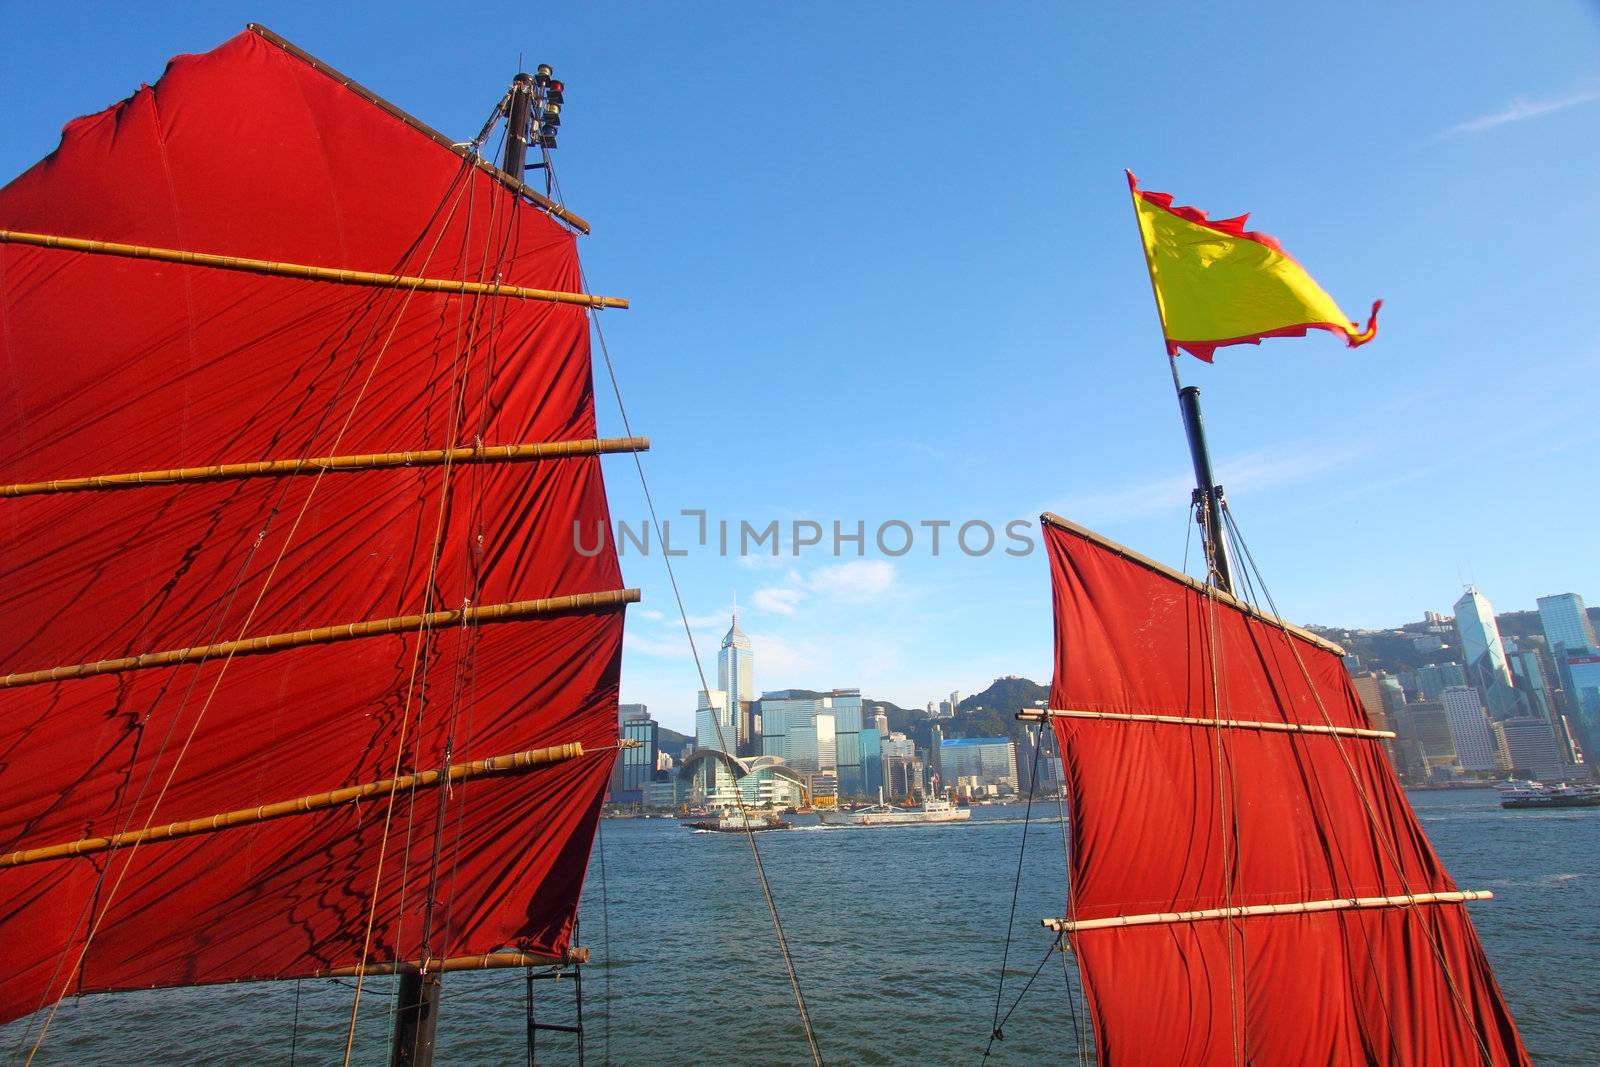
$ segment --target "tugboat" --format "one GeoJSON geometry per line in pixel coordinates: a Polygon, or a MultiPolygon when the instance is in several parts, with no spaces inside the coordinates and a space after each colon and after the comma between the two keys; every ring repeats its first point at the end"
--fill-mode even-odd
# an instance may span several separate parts
{"type": "Polygon", "coordinates": [[[1507,809],[1600,808],[1600,785],[1559,783],[1553,786],[1531,781],[1513,781],[1498,786],[1501,807],[1507,809]]]}

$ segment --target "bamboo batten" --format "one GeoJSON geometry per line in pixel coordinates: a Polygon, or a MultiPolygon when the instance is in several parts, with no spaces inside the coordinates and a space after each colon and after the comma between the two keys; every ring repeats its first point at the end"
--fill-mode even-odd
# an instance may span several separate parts
{"type": "Polygon", "coordinates": [[[639,589],[619,589],[441,611],[323,627],[133,656],[12,674],[0,678],[0,689],[144,669],[171,666],[225,656],[264,654],[297,647],[456,625],[474,625],[503,622],[595,608],[611,608],[639,601],[639,589]]]}
{"type": "Polygon", "coordinates": [[[1492,899],[1493,892],[1468,890],[1373,897],[1341,898],[1304,902],[1256,905],[1178,912],[1140,914],[1075,921],[1051,918],[1041,919],[1042,926],[1060,933],[1072,933],[1100,929],[1201,921],[1220,919],[1323,912],[1344,910],[1401,907],[1423,904],[1452,903],[1492,899]]]}
{"type": "Polygon", "coordinates": [[[650,445],[648,437],[623,437],[490,446],[465,446],[456,448],[247,462],[90,476],[0,486],[0,498],[70,492],[135,488],[144,486],[330,472],[343,472],[444,465],[522,462],[583,456],[648,451],[650,445]]]}
{"type": "Polygon", "coordinates": [[[408,971],[443,972],[541,966],[561,966],[587,963],[590,958],[589,948],[572,947],[562,956],[514,951],[510,951],[450,957],[433,957],[424,961],[376,962],[330,969],[317,972],[309,976],[315,978],[353,977],[391,974],[408,971]]]}
{"type": "Polygon", "coordinates": [[[477,282],[332,268],[173,249],[0,229],[0,243],[10,243],[195,266],[350,285],[537,300],[599,308],[628,308],[629,302],[623,298],[477,282]]]}
{"type": "Polygon", "coordinates": [[[477,778],[522,773],[534,768],[581,757],[585,752],[581,743],[575,742],[470,762],[347,787],[288,800],[140,830],[23,850],[0,856],[0,869],[106,851],[127,846],[177,839],[309,813],[418,788],[436,787],[442,780],[452,784],[477,778]]]}
{"type": "Polygon", "coordinates": [[[1222,719],[1155,714],[1121,713],[1052,709],[1024,709],[1016,714],[1018,721],[1042,721],[1047,718],[1059,718],[1121,721],[1232,729],[1247,729],[1287,733],[1346,736],[1370,739],[1389,739],[1398,736],[1392,731],[1327,725],[1232,719],[1222,719]]]}

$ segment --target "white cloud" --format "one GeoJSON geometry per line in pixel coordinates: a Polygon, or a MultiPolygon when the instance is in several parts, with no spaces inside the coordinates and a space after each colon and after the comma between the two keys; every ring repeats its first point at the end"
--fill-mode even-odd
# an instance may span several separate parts
{"type": "Polygon", "coordinates": [[[855,602],[875,600],[892,586],[896,579],[896,569],[893,563],[882,560],[862,560],[824,566],[812,571],[807,583],[810,589],[820,595],[855,602]]]}
{"type": "Polygon", "coordinates": [[[1560,97],[1538,100],[1519,96],[1499,110],[1458,124],[1443,132],[1445,137],[1476,133],[1507,124],[1524,121],[1600,99],[1600,88],[1593,88],[1560,97]]]}
{"type": "Polygon", "coordinates": [[[781,615],[795,615],[797,608],[797,604],[805,595],[804,591],[794,588],[768,587],[756,590],[751,599],[753,604],[757,609],[781,615]]]}

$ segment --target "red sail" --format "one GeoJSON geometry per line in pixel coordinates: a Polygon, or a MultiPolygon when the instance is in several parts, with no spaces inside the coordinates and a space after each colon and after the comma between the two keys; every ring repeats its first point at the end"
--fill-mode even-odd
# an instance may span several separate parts
{"type": "Polygon", "coordinates": [[[1526,1064],[1528,1058],[1461,902],[1349,907],[1356,898],[1409,897],[1456,890],[1407,803],[1377,739],[1360,733],[1370,727],[1334,646],[1205,590],[1205,586],[1052,516],[1046,516],[1056,620],[1056,658],[1051,703],[1064,758],[1072,811],[1070,945],[1078,957],[1102,1064],[1208,1065],[1229,1063],[1526,1064]],[[1306,725],[1318,733],[1216,725],[1218,720],[1306,725]],[[1242,915],[1230,909],[1316,903],[1321,910],[1242,915]],[[1146,925],[1099,925],[1092,920],[1150,915],[1146,925]],[[1225,910],[1225,916],[1172,921],[1171,913],[1225,910]],[[1119,716],[1164,716],[1196,722],[1144,721],[1119,716]],[[1060,716],[1060,711],[1098,713],[1106,718],[1060,716]]]}
{"type": "MultiPolygon", "coordinates": [[[[221,464],[588,439],[596,428],[585,307],[539,300],[334,282],[18,243],[17,231],[337,269],[574,292],[581,288],[574,233],[411,119],[262,32],[245,32],[208,54],[176,58],[158,84],[66,128],[60,148],[0,192],[0,374],[0,484],[221,464]]],[[[412,789],[384,798],[169,841],[0,868],[0,1022],[31,1013],[66,993],[315,974],[360,964],[519,949],[547,955],[566,952],[613,751],[623,612],[619,602],[471,626],[401,626],[400,632],[0,688],[0,854],[163,825],[539,747],[581,743],[589,752],[520,774],[412,789]]],[[[608,516],[598,457],[592,454],[520,463],[450,463],[0,498],[0,676],[428,612],[619,590],[615,554],[574,550],[575,525],[590,547],[608,516]]]]}

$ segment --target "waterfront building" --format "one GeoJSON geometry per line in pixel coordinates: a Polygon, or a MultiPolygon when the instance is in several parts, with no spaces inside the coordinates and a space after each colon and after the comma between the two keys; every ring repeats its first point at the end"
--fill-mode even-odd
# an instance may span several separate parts
{"type": "Polygon", "coordinates": [[[1456,625],[1467,676],[1468,684],[1479,691],[1490,714],[1495,718],[1508,718],[1517,713],[1519,706],[1503,643],[1491,604],[1475,586],[1470,586],[1455,605],[1456,625]]]}
{"type": "Polygon", "coordinates": [[[864,726],[862,701],[859,688],[833,689],[826,698],[833,712],[835,735],[835,763],[838,787],[837,795],[847,797],[866,796],[864,766],[862,760],[859,734],[864,726]]]}
{"type": "Polygon", "coordinates": [[[1456,663],[1441,663],[1422,666],[1416,669],[1416,680],[1417,690],[1424,701],[1439,701],[1444,688],[1451,686],[1460,686],[1468,684],[1464,667],[1456,663]]]}
{"type": "Polygon", "coordinates": [[[1061,759],[1056,744],[1054,730],[1048,727],[1038,734],[1030,733],[1015,743],[1015,765],[1017,769],[1019,792],[1033,791],[1044,795],[1059,790],[1063,780],[1061,759]],[[1037,781],[1032,777],[1037,767],[1037,781]]]}
{"type": "Polygon", "coordinates": [[[885,754],[882,762],[886,795],[892,799],[915,798],[923,795],[923,761],[915,755],[885,754]]]}
{"type": "Polygon", "coordinates": [[[1575,652],[1598,648],[1595,630],[1586,610],[1582,597],[1573,592],[1537,598],[1537,605],[1542,627],[1552,655],[1558,656],[1562,648],[1575,652]]]}
{"type": "Polygon", "coordinates": [[[1576,731],[1578,743],[1591,763],[1600,751],[1600,650],[1588,649],[1577,652],[1564,649],[1560,657],[1568,700],[1569,720],[1576,731]]]}
{"type": "Polygon", "coordinates": [[[656,776],[645,786],[643,792],[643,806],[650,809],[671,811],[687,802],[687,792],[681,779],[675,773],[656,776]]]}
{"type": "Polygon", "coordinates": [[[1561,756],[1555,733],[1547,718],[1530,716],[1493,722],[1492,728],[1501,760],[1516,776],[1544,781],[1559,781],[1569,776],[1561,756]]]}
{"type": "MultiPolygon", "coordinates": [[[[718,656],[718,687],[728,695],[731,707],[738,708],[741,703],[753,701],[756,696],[754,681],[753,653],[750,641],[738,625],[737,610],[735,606],[729,631],[722,640],[718,656]]],[[[746,740],[746,735],[740,734],[739,741],[746,740]]]]}
{"type": "Polygon", "coordinates": [[[1412,773],[1415,778],[1425,781],[1450,778],[1459,768],[1457,756],[1443,703],[1435,701],[1416,701],[1408,704],[1394,726],[1399,734],[1399,750],[1404,759],[1407,753],[1414,762],[1412,773]]]}
{"type": "Polygon", "coordinates": [[[659,756],[659,725],[645,714],[642,718],[630,718],[621,725],[621,740],[638,742],[638,747],[621,747],[613,767],[611,797],[612,803],[643,804],[645,787],[654,778],[659,756]]]}
{"type": "Polygon", "coordinates": [[[1546,668],[1544,654],[1535,648],[1508,653],[1507,660],[1512,673],[1514,684],[1523,701],[1523,709],[1526,714],[1543,718],[1553,723],[1558,717],[1552,694],[1552,687],[1546,668]]]}
{"type": "Polygon", "coordinates": [[[736,749],[737,733],[735,718],[729,708],[728,693],[724,690],[700,690],[696,714],[696,727],[695,740],[697,750],[716,749],[725,752],[736,749]]]}
{"type": "Polygon", "coordinates": [[[860,753],[863,781],[863,794],[869,798],[876,797],[884,787],[883,768],[882,736],[876,726],[862,728],[859,737],[860,753]]]}
{"type": "Polygon", "coordinates": [[[636,703],[620,703],[618,707],[618,719],[619,727],[631,719],[643,719],[649,717],[647,705],[636,703]]]}
{"type": "Polygon", "coordinates": [[[930,775],[938,777],[942,782],[944,774],[940,758],[941,747],[944,737],[942,727],[936,723],[930,727],[930,740],[928,752],[928,767],[930,775]]]}
{"type": "Polygon", "coordinates": [[[1489,727],[1489,721],[1476,688],[1462,686],[1446,688],[1441,697],[1451,736],[1461,769],[1468,772],[1483,772],[1501,769],[1498,758],[1498,748],[1489,727]]]}
{"type": "MultiPolygon", "coordinates": [[[[838,774],[837,722],[832,695],[813,697],[798,697],[783,693],[763,695],[761,702],[762,737],[762,754],[776,756],[792,769],[805,773],[838,774]]],[[[859,692],[855,690],[854,709],[858,716],[860,707],[859,692]]]]}
{"type": "Polygon", "coordinates": [[[947,778],[975,777],[985,785],[1008,786],[1015,791],[1018,787],[1016,752],[1009,737],[990,737],[986,738],[958,738],[942,740],[938,760],[947,778]]]}

